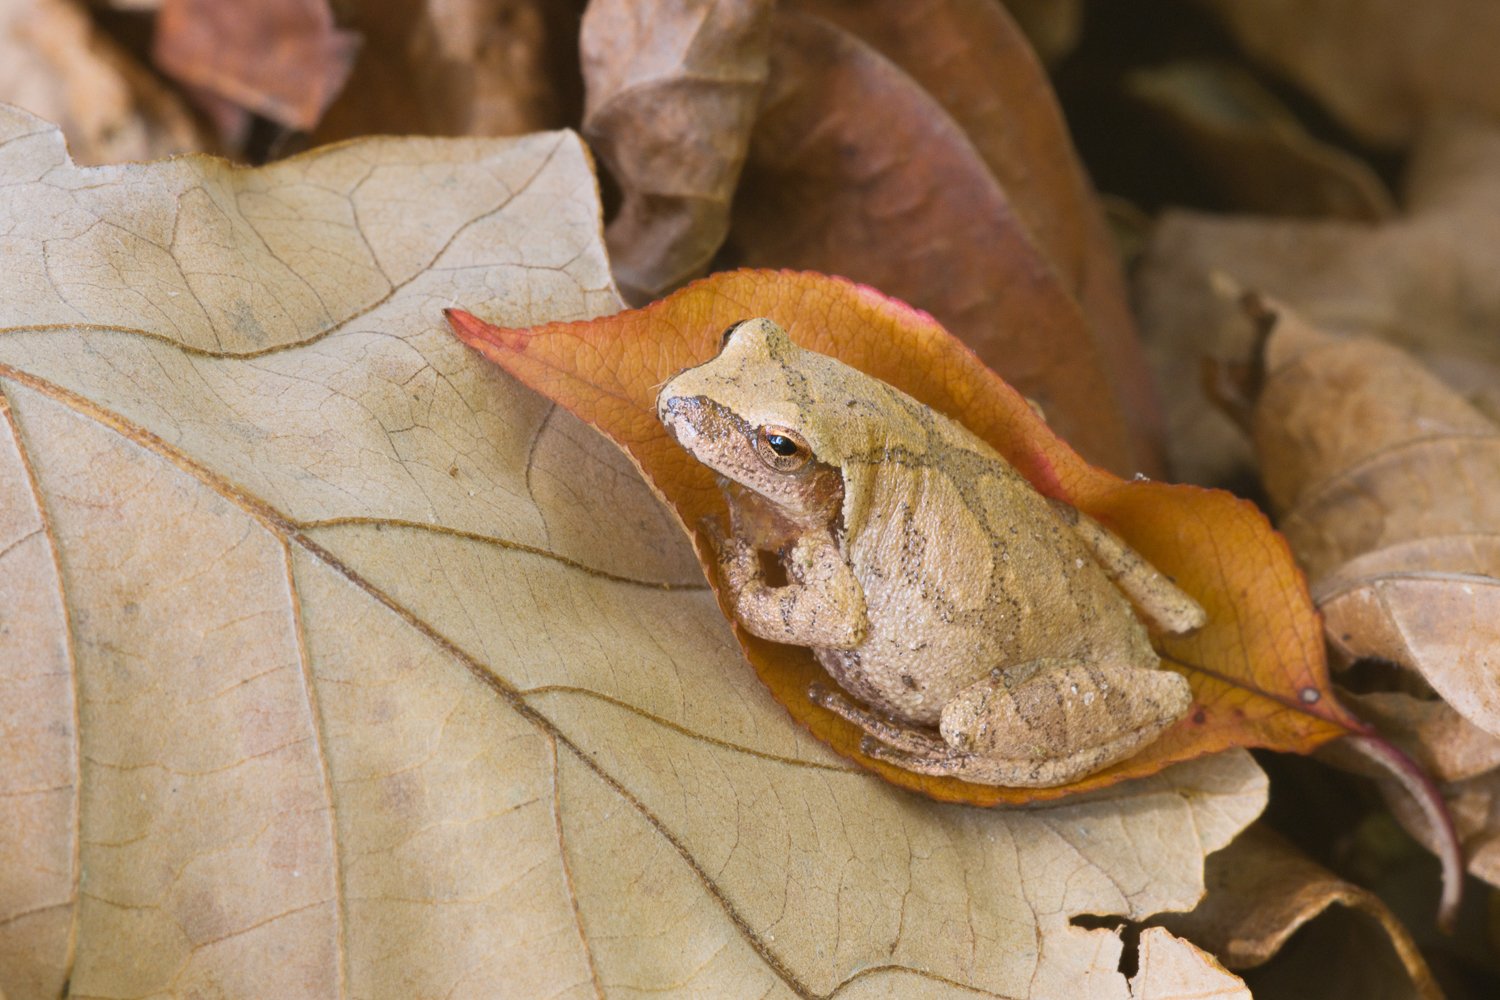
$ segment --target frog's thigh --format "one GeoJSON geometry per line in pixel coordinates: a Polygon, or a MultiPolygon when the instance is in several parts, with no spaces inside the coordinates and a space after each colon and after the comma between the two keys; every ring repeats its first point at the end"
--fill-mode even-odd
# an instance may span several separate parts
{"type": "Polygon", "coordinates": [[[1064,660],[1039,660],[991,673],[962,691],[944,706],[939,728],[945,741],[955,750],[975,759],[967,770],[986,770],[991,784],[1058,785],[1096,771],[1137,751],[1185,714],[1193,697],[1185,678],[1173,672],[1109,662],[1098,664],[1064,660]]]}

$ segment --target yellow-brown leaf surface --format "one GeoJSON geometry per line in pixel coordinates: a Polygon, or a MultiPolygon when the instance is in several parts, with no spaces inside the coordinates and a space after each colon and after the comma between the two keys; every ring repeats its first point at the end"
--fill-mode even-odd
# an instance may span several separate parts
{"type": "MultiPolygon", "coordinates": [[[[1253,506],[1222,492],[1119,478],[1086,464],[1054,434],[1027,403],[927,315],[845,280],[807,273],[742,271],[712,276],[646,308],[588,322],[551,324],[529,330],[493,328],[460,311],[452,315],[460,336],[538,390],[605,431],[626,449],[687,525],[723,509],[712,475],[667,436],[655,417],[655,389],[675,372],[713,356],[722,329],[744,318],[769,315],[805,347],[838,357],[965,424],[1004,454],[1045,494],[1066,500],[1110,526],[1204,605],[1210,623],[1192,636],[1162,641],[1165,662],[1188,673],[1197,696],[1187,718],[1138,755],[1066,789],[1002,789],[916,775],[861,755],[859,730],[807,701],[807,685],[824,677],[808,650],[769,643],[736,630],[748,656],[777,699],[832,747],[897,783],[939,798],[981,804],[1028,801],[1111,784],[1228,747],[1261,746],[1304,753],[1360,724],[1334,701],[1328,687],[1319,622],[1285,543],[1253,506]]],[[[697,551],[708,567],[710,549],[700,534],[697,551]]]]}
{"type": "Polygon", "coordinates": [[[601,245],[594,176],[575,136],[548,133],[511,141],[391,139],[351,142],[250,171],[205,158],[85,170],[68,162],[55,128],[0,109],[0,702],[0,989],[9,1000],[81,996],[387,997],[596,996],[1130,996],[1116,932],[1070,925],[1080,912],[1141,917],[1197,898],[1204,854],[1222,846],[1262,808],[1265,779],[1244,753],[1217,756],[1081,800],[1015,813],[939,805],[890,787],[837,757],[787,718],[747,667],[677,527],[614,446],[462,347],[442,322],[441,309],[460,302],[513,327],[619,309],[601,245]]]}

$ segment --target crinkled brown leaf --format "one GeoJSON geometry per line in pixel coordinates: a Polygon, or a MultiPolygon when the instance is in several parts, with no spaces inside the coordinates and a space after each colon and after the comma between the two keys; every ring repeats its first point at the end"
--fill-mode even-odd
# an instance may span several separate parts
{"type": "Polygon", "coordinates": [[[1486,0],[1432,0],[1416,5],[1399,0],[1199,0],[1217,14],[1251,56],[1314,95],[1349,128],[1368,141],[1391,146],[1409,142],[1429,122],[1450,112],[1465,111],[1494,117],[1500,113],[1500,82],[1495,75],[1493,40],[1500,35],[1500,8],[1486,0]]]}
{"type": "MultiPolygon", "coordinates": [[[[1142,443],[1155,447],[1161,433],[1159,404],[1140,344],[1119,261],[1119,251],[1072,144],[1067,124],[1042,67],[1022,34],[994,0],[797,0],[796,6],[839,25],[896,64],[947,111],[1002,188],[1016,219],[1085,314],[1107,375],[1120,398],[1120,417],[1142,443]]],[[[911,233],[894,239],[929,238],[937,252],[957,257],[963,249],[945,243],[940,227],[913,226],[911,233]]],[[[924,290],[931,303],[915,300],[943,320],[952,306],[943,287],[924,290]]],[[[986,359],[1000,371],[1009,359],[998,355],[986,359]]],[[[848,273],[831,261],[821,269],[848,273]]],[[[864,210],[879,216],[882,207],[875,203],[864,210]]],[[[940,147],[924,151],[923,156],[944,152],[940,147]]],[[[1003,323],[1009,318],[999,311],[994,322],[1003,323]]],[[[855,247],[862,258],[870,249],[855,247]]]]}
{"type": "Polygon", "coordinates": [[[7,257],[0,283],[0,853],[0,991],[10,997],[196,995],[264,997],[715,996],[1125,996],[1118,934],[1069,926],[1078,912],[1143,916],[1190,905],[1201,890],[1201,859],[1245,826],[1264,804],[1265,779],[1244,753],[1215,756],[1086,800],[1015,813],[933,805],[854,770],[792,724],[750,672],[676,527],[615,447],[457,344],[441,320],[442,307],[461,301],[515,324],[615,310],[588,156],[566,133],[514,140],[367,140],[319,150],[254,171],[203,158],[86,170],[67,163],[57,131],[25,115],[0,110],[0,225],[7,257]]]}
{"type": "MultiPolygon", "coordinates": [[[[907,15],[889,12],[881,30],[861,29],[913,68],[910,74],[867,43],[819,17],[787,11],[777,14],[771,75],[735,206],[729,251],[745,264],[805,268],[849,276],[928,310],[1026,394],[1039,401],[1055,426],[1090,459],[1126,474],[1157,469],[1156,410],[1111,260],[1064,140],[1046,79],[1009,21],[990,4],[990,17],[978,17],[970,4],[934,3],[916,8],[933,14],[908,26],[928,42],[921,46],[898,39],[907,15]],[[973,139],[914,76],[947,94],[960,93],[981,75],[984,59],[1019,50],[1008,77],[988,81],[969,99],[947,98],[980,133],[1018,117],[1027,140],[973,139]],[[1007,163],[1007,176],[1035,170],[1028,210],[997,176],[990,161],[1007,163]],[[1030,231],[1031,220],[1047,220],[1047,242],[1030,231]],[[933,61],[950,46],[956,54],[950,67],[933,61]],[[1003,93],[1013,99],[997,112],[990,103],[1003,93]]],[[[811,9],[850,10],[842,4],[818,3],[811,9]]]]}
{"type": "Polygon", "coordinates": [[[354,59],[358,38],[336,27],[328,0],[256,0],[251,5],[230,0],[164,0],[156,19],[153,58],[159,68],[182,83],[259,114],[290,129],[310,131],[342,87],[354,59]]]}
{"type": "Polygon", "coordinates": [[[0,5],[0,102],[12,103],[60,124],[74,159],[84,164],[146,159],[207,148],[209,143],[179,98],[137,62],[95,28],[84,5],[73,0],[8,0],[0,5]]]}
{"type": "Polygon", "coordinates": [[[320,143],[373,134],[417,134],[467,136],[502,136],[560,127],[576,119],[577,20],[582,0],[339,0],[338,9],[342,25],[360,35],[360,45],[349,79],[314,131],[313,140],[320,143]]]}
{"type": "Polygon", "coordinates": [[[1433,129],[1424,139],[1408,171],[1404,217],[1382,225],[1323,220],[1296,221],[1248,217],[1217,217],[1173,210],[1165,214],[1136,273],[1143,332],[1162,383],[1176,388],[1166,396],[1172,468],[1191,481],[1219,484],[1238,475],[1252,463],[1243,434],[1212,407],[1197,386],[1204,357],[1239,358],[1249,355],[1255,332],[1215,290],[1215,274],[1286,303],[1323,330],[1375,336],[1411,350],[1466,394],[1485,393],[1500,400],[1500,289],[1492,277],[1500,271],[1500,128],[1474,123],[1433,129]]]}
{"type": "Polygon", "coordinates": [[[1362,160],[1309,134],[1283,104],[1248,73],[1231,64],[1199,60],[1185,60],[1133,72],[1124,80],[1131,98],[1145,105],[1175,138],[1199,180],[1237,210],[1270,214],[1376,220],[1395,214],[1393,199],[1374,170],[1362,160]]]}
{"type": "Polygon", "coordinates": [[[1450,705],[1481,728],[1500,736],[1500,527],[1500,428],[1398,349],[1369,339],[1337,339],[1288,314],[1278,318],[1265,347],[1266,380],[1257,403],[1254,436],[1268,493],[1281,514],[1279,523],[1310,578],[1332,644],[1349,658],[1374,657],[1400,663],[1418,672],[1450,705]]]}
{"type": "Polygon", "coordinates": [[[1443,995],[1411,936],[1376,894],[1344,881],[1312,861],[1263,824],[1256,824],[1224,849],[1210,856],[1206,869],[1208,893],[1192,912],[1161,917],[1157,922],[1220,957],[1229,968],[1240,971],[1257,968],[1274,959],[1294,935],[1318,936],[1322,946],[1345,956],[1360,955],[1357,961],[1333,961],[1326,952],[1315,967],[1293,955],[1296,968],[1275,969],[1266,996],[1307,996],[1307,982],[1317,982],[1316,996],[1331,997],[1441,1000],[1443,995]],[[1325,926],[1304,931],[1304,926],[1316,922],[1325,926]],[[1302,990],[1285,988],[1300,981],[1302,990]]]}
{"type": "Polygon", "coordinates": [[[580,43],[588,93],[582,131],[622,188],[623,202],[607,233],[614,275],[627,299],[639,305],[705,273],[729,226],[730,210],[767,72],[772,0],[592,0],[585,15],[580,43]]]}
{"type": "MultiPolygon", "coordinates": [[[[1329,641],[1347,663],[1367,657],[1392,662],[1414,672],[1453,709],[1481,730],[1500,736],[1500,687],[1494,667],[1500,652],[1500,428],[1397,348],[1366,338],[1343,338],[1324,333],[1284,310],[1272,310],[1263,355],[1263,382],[1254,406],[1253,432],[1266,486],[1294,552],[1309,572],[1312,591],[1323,613],[1329,641]]],[[[1430,842],[1446,841],[1448,820],[1429,810],[1421,825],[1430,842]]],[[[1416,756],[1436,759],[1448,752],[1432,749],[1416,756]]],[[[1407,725],[1398,735],[1408,738],[1417,734],[1407,725]]]]}
{"type": "MultiPolygon", "coordinates": [[[[1251,745],[1306,752],[1361,725],[1334,700],[1328,687],[1319,624],[1285,544],[1254,506],[1220,491],[1118,478],[1083,461],[1022,398],[928,316],[866,287],[818,274],[745,270],[716,274],[643,309],[585,322],[551,324],[527,330],[494,327],[461,310],[449,315],[459,336],[517,377],[598,427],[628,451],[687,526],[724,511],[712,472],[695,461],[660,426],[655,407],[656,388],[678,371],[715,355],[724,328],[747,317],[770,316],[807,348],[836,356],[963,423],[1009,459],[1042,493],[1067,501],[1110,526],[1204,606],[1209,624],[1190,636],[1161,639],[1165,663],[1189,675],[1197,698],[1187,717],[1136,756],[1063,789],[1000,788],[914,774],[862,754],[861,730],[807,699],[811,682],[830,683],[809,650],[767,642],[736,628],[751,663],[780,702],[823,741],[891,781],[941,799],[988,805],[1050,798],[1152,773],[1165,765],[1229,747],[1251,745]]],[[[694,537],[705,568],[713,566],[711,545],[700,527],[694,537]]]]}

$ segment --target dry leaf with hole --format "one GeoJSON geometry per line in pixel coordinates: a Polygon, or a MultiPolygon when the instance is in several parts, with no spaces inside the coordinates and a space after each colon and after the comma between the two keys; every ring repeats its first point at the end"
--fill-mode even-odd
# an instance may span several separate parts
{"type": "Polygon", "coordinates": [[[1146,343],[1162,384],[1185,387],[1167,398],[1169,449],[1174,470],[1189,481],[1217,484],[1235,479],[1251,466],[1250,450],[1242,433],[1195,389],[1204,356],[1236,360],[1250,355],[1256,331],[1215,289],[1215,274],[1286,303],[1323,330],[1374,336],[1411,350],[1444,379],[1496,415],[1500,409],[1500,289],[1492,278],[1500,269],[1500,131],[1485,123],[1454,124],[1428,131],[1408,167],[1403,216],[1380,226],[1346,221],[1218,217],[1182,211],[1165,212],[1137,272],[1137,296],[1146,343]]]}
{"type": "Polygon", "coordinates": [[[843,27],[813,13],[785,10],[775,16],[771,72],[734,208],[728,256],[749,265],[802,268],[845,275],[926,309],[1043,409],[1052,423],[1091,460],[1125,474],[1159,472],[1158,412],[1109,241],[1074,157],[1043,71],[1004,12],[994,3],[936,0],[920,5],[880,3],[878,18],[865,19],[871,5],[812,0],[797,7],[839,19],[843,27]]]}
{"type": "MultiPolygon", "coordinates": [[[[831,684],[807,649],[763,641],[736,627],[749,660],[780,702],[819,737],[843,754],[895,782],[941,799],[983,804],[1035,801],[1155,772],[1167,764],[1240,745],[1304,752],[1363,726],[1335,701],[1327,684],[1320,627],[1284,542],[1255,507],[1223,492],[1119,478],[1087,464],[1044,423],[1029,404],[928,316],[863,286],[817,274],[742,270],[712,276],[650,306],[587,322],[549,324],[527,330],[491,326],[462,311],[451,315],[457,334],[522,380],[598,427],[626,449],[686,525],[724,510],[713,474],[669,437],[656,416],[656,389],[676,372],[714,356],[725,328],[748,317],[767,316],[789,331],[801,346],[838,358],[959,421],[994,447],[1045,495],[1062,499],[1107,525],[1204,607],[1209,624],[1189,636],[1158,639],[1164,665],[1188,674],[1196,696],[1187,716],[1137,755],[1062,789],[1001,788],[914,774],[863,754],[859,729],[807,699],[810,683],[831,684]]],[[[695,537],[705,568],[713,565],[711,543],[700,527],[695,537]]]]}
{"type": "Polygon", "coordinates": [[[73,0],[8,0],[0,5],[0,102],[12,103],[60,124],[75,159],[83,164],[147,159],[208,148],[208,142],[179,97],[95,27],[84,5],[73,0]]]}
{"type": "Polygon", "coordinates": [[[595,183],[584,147],[567,133],[502,140],[380,139],[341,144],[251,171],[204,158],[86,170],[67,163],[57,130],[9,110],[0,113],[0,172],[15,194],[1,206],[7,263],[0,305],[0,731],[0,988],[10,1000],[76,995],[372,996],[892,996],[1129,997],[1118,934],[1069,924],[1080,912],[1142,917],[1191,905],[1201,891],[1201,862],[1261,811],[1266,780],[1244,752],[1217,755],[1081,799],[1027,811],[983,811],[915,798],[851,767],[790,722],[746,665],[677,526],[613,445],[462,347],[442,322],[442,308],[460,301],[515,325],[617,310],[600,236],[595,183]]]}
{"type": "MultiPolygon", "coordinates": [[[[1155,921],[1219,957],[1227,967],[1238,972],[1259,968],[1282,951],[1294,935],[1312,936],[1304,926],[1316,922],[1326,925],[1315,932],[1322,942],[1346,954],[1359,954],[1359,961],[1333,963],[1323,959],[1316,976],[1321,996],[1441,999],[1442,993],[1410,934],[1375,894],[1345,881],[1318,865],[1263,824],[1256,824],[1225,848],[1211,856],[1206,867],[1208,894],[1191,913],[1165,915],[1155,921]]],[[[1274,969],[1276,977],[1287,979],[1286,970],[1274,969]]],[[[1303,962],[1297,973],[1312,972],[1303,962]]],[[[1306,995],[1295,990],[1277,995],[1306,995]]]]}
{"type": "Polygon", "coordinates": [[[587,90],[583,132],[622,190],[622,204],[607,233],[614,275],[628,301],[641,304],[705,273],[729,226],[730,210],[767,73],[771,0],[672,0],[642,5],[638,0],[593,0],[584,16],[580,45],[587,90]]]}
{"type": "Polygon", "coordinates": [[[1131,997],[1138,1000],[1250,1000],[1250,994],[1244,983],[1224,969],[1214,957],[1161,928],[1148,928],[1141,935],[1138,947],[1139,970],[1130,980],[1131,997]]]}

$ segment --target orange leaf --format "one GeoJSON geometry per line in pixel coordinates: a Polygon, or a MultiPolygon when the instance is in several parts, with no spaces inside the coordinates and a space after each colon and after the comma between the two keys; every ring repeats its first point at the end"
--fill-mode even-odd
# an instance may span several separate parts
{"type": "MultiPolygon", "coordinates": [[[[1136,756],[1063,789],[998,788],[914,774],[861,755],[859,730],[808,701],[808,684],[826,679],[809,650],[770,643],[735,630],[755,671],[790,713],[834,749],[895,783],[941,799],[983,805],[1036,801],[1152,773],[1168,765],[1238,745],[1304,753],[1363,725],[1336,702],[1329,687],[1320,624],[1286,544],[1255,506],[1222,491],[1120,478],[1087,464],[1046,426],[1024,399],[927,315],[862,285],[818,274],[748,270],[712,275],[644,308],[590,321],[548,324],[525,330],[495,328],[460,310],[449,310],[449,319],[460,338],[528,385],[597,427],[625,449],[686,525],[725,509],[712,474],[669,438],[655,416],[655,391],[672,374],[715,355],[722,330],[741,319],[768,315],[805,347],[837,357],[965,424],[1004,455],[1044,494],[1066,500],[1112,528],[1201,602],[1210,623],[1191,637],[1163,639],[1159,646],[1166,663],[1188,673],[1196,699],[1187,717],[1136,756]]],[[[705,537],[694,534],[699,559],[710,568],[711,551],[705,537]]]]}

